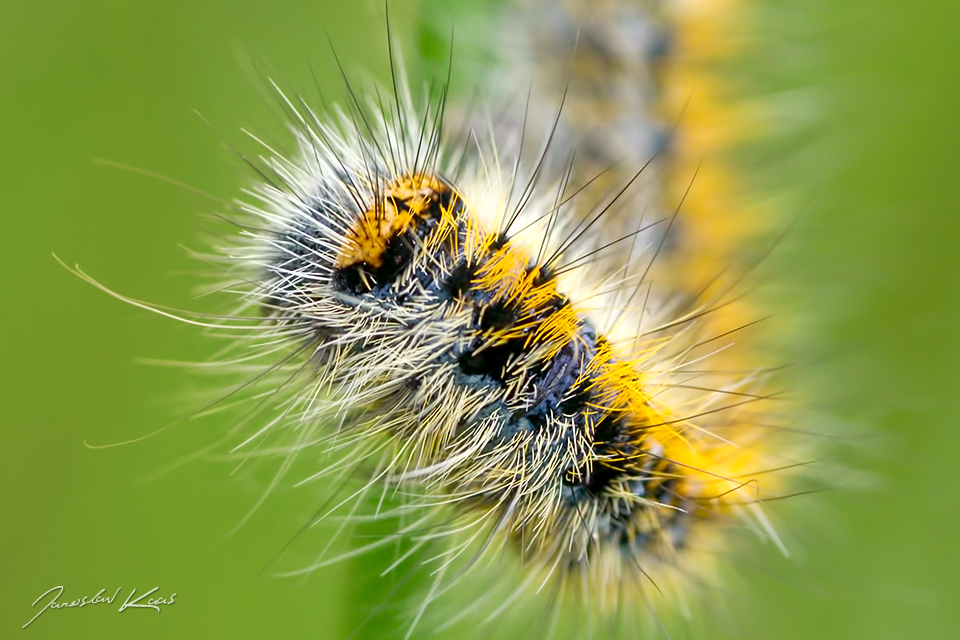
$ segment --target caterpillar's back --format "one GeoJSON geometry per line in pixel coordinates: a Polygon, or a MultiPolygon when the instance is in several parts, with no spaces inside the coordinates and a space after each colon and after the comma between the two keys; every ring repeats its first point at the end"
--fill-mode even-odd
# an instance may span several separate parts
{"type": "MultiPolygon", "coordinates": [[[[647,238],[627,252],[597,244],[589,229],[610,210],[610,203],[585,201],[568,179],[546,179],[537,168],[554,161],[549,156],[528,171],[513,150],[497,140],[452,144],[441,129],[443,97],[418,108],[401,83],[396,102],[360,106],[327,120],[298,99],[281,95],[293,118],[299,149],[288,157],[273,155],[246,211],[252,218],[226,262],[239,281],[251,283],[238,316],[263,318],[246,327],[269,365],[273,418],[250,439],[275,437],[289,456],[319,444],[343,456],[314,477],[324,478],[361,467],[371,478],[360,490],[380,518],[395,516],[415,549],[445,544],[434,569],[437,583],[423,602],[424,608],[475,564],[506,556],[521,568],[521,585],[509,599],[551,583],[555,595],[607,615],[649,610],[652,601],[683,602],[708,576],[729,520],[767,524],[757,506],[769,489],[758,477],[777,465],[758,439],[757,374],[715,375],[702,362],[723,346],[697,303],[679,303],[644,279],[670,218],[651,219],[630,237],[647,238]],[[404,494],[403,506],[383,509],[385,488],[404,494]]],[[[498,605],[479,596],[471,610],[498,605]]]]}
{"type": "MultiPolygon", "coordinates": [[[[727,200],[712,192],[693,217],[683,216],[684,193],[698,178],[683,132],[697,131],[697,120],[686,126],[663,86],[672,31],[667,4],[606,2],[585,13],[585,2],[550,9],[550,30],[531,35],[548,50],[583,28],[584,43],[562,91],[543,55],[524,59],[546,88],[513,114],[494,119],[449,106],[446,85],[418,101],[395,66],[393,100],[378,89],[368,103],[353,97],[350,109],[319,113],[293,93],[276,91],[290,118],[297,145],[285,155],[268,147],[238,221],[241,232],[224,242],[216,258],[231,275],[227,290],[240,298],[220,327],[231,328],[230,346],[218,354],[227,370],[258,371],[246,387],[255,406],[238,427],[240,455],[258,450],[282,455],[281,476],[294,458],[318,450],[327,454],[308,481],[364,474],[350,498],[334,500],[325,515],[344,507],[351,519],[396,519],[396,533],[359,546],[359,551],[405,541],[389,571],[424,564],[435,579],[415,610],[412,631],[431,604],[471,575],[517,575],[515,585],[471,595],[468,607],[449,594],[459,612],[445,616],[448,624],[479,611],[490,617],[540,590],[591,624],[624,617],[656,620],[666,610],[679,610],[714,581],[716,560],[728,550],[731,530],[743,527],[777,540],[759,504],[783,490],[777,471],[798,461],[771,436],[767,368],[736,341],[756,315],[741,299],[738,275],[720,278],[740,236],[724,232],[727,200]],[[452,112],[460,127],[443,126],[452,112]]],[[[706,165],[707,185],[723,182],[723,172],[706,165]]],[[[332,561],[323,557],[301,573],[332,561]]]]}

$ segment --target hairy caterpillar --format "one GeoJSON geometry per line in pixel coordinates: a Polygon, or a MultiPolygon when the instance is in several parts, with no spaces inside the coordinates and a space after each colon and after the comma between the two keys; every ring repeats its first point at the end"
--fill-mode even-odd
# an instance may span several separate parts
{"type": "Polygon", "coordinates": [[[615,190],[608,198],[577,192],[583,183],[554,168],[568,164],[563,151],[546,151],[547,161],[527,163],[521,151],[498,139],[489,145],[464,136],[451,143],[441,129],[444,100],[416,108],[401,85],[393,108],[380,101],[331,119],[285,94],[300,146],[291,156],[269,153],[240,242],[225,252],[242,296],[232,326],[251,336],[222,359],[238,364],[270,362],[256,381],[268,414],[243,444],[267,438],[288,457],[318,447],[344,451],[344,458],[317,476],[338,475],[355,463],[370,471],[365,493],[404,493],[402,534],[428,529],[414,547],[449,538],[454,542],[441,568],[454,574],[477,559],[509,553],[524,569],[524,589],[550,582],[568,598],[585,600],[600,612],[643,609],[658,591],[678,600],[707,574],[714,543],[729,519],[743,512],[767,528],[757,505],[769,489],[764,475],[781,465],[766,455],[751,410],[763,395],[754,375],[696,370],[694,363],[715,362],[730,329],[713,320],[724,296],[705,304],[676,282],[651,291],[648,269],[669,273],[660,257],[669,215],[631,216],[615,190]],[[620,225],[602,225],[616,214],[620,225]]]}

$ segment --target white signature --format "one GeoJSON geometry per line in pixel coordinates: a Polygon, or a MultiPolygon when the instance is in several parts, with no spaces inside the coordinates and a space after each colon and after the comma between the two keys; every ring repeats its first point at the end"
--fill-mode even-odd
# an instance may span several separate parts
{"type": "MultiPolygon", "coordinates": [[[[56,592],[52,599],[29,621],[22,627],[25,628],[29,625],[48,609],[57,609],[79,607],[105,603],[112,604],[123,587],[118,588],[111,597],[103,596],[105,589],[101,589],[92,599],[86,596],[67,602],[58,601],[64,590],[64,586],[56,586],[46,591],[37,598],[31,606],[35,606],[49,594],[56,592]]],[[[154,588],[134,599],[137,589],[134,588],[117,611],[121,612],[130,608],[149,608],[160,612],[160,605],[172,605],[177,594],[175,593],[166,598],[158,597],[148,599],[144,604],[140,601],[159,590],[159,586],[154,588]]]]}

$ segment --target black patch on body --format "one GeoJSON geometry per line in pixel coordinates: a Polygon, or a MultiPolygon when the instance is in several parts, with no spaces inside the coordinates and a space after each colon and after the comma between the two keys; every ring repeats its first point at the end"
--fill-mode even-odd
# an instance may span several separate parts
{"type": "Polygon", "coordinates": [[[462,298],[470,289],[474,278],[476,274],[476,268],[468,266],[466,262],[461,262],[452,270],[443,283],[443,289],[451,298],[462,298]]]}

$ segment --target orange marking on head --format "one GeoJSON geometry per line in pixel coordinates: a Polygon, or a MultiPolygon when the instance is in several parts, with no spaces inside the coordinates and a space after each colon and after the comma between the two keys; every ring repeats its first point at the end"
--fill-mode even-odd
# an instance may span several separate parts
{"type": "Polygon", "coordinates": [[[433,175],[417,174],[397,178],[386,185],[371,208],[361,214],[346,235],[346,240],[336,262],[336,268],[343,268],[359,263],[365,263],[375,267],[382,266],[384,253],[391,239],[413,228],[438,206],[440,196],[452,190],[433,175]]]}

